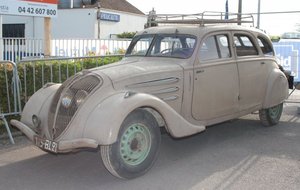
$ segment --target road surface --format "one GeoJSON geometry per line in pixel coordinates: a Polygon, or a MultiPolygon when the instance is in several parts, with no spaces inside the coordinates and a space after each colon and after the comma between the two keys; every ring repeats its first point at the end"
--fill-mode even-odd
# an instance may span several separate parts
{"type": "Polygon", "coordinates": [[[100,153],[96,151],[89,151],[60,155],[54,155],[43,152],[34,146],[23,137],[16,138],[17,145],[0,145],[0,189],[13,190],[119,190],[196,190],[204,189],[213,190],[231,189],[244,190],[260,189],[265,190],[300,189],[300,115],[296,112],[299,104],[285,103],[284,112],[280,124],[273,127],[263,127],[259,121],[257,112],[239,119],[217,125],[209,128],[203,133],[179,140],[173,139],[166,134],[163,135],[159,158],[152,169],[144,176],[131,180],[121,180],[109,175],[101,161],[100,153]]]}

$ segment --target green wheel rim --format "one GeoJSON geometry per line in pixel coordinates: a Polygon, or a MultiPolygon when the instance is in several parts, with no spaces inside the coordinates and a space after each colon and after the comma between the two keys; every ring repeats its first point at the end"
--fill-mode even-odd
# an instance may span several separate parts
{"type": "Polygon", "coordinates": [[[126,164],[134,166],[138,165],[144,161],[147,157],[150,151],[151,147],[151,135],[149,130],[145,125],[138,123],[129,126],[125,131],[121,137],[120,148],[120,153],[121,157],[126,164]]]}
{"type": "Polygon", "coordinates": [[[276,105],[278,106],[275,106],[271,108],[269,108],[269,116],[273,119],[277,119],[280,114],[281,110],[281,105],[276,105]]]}

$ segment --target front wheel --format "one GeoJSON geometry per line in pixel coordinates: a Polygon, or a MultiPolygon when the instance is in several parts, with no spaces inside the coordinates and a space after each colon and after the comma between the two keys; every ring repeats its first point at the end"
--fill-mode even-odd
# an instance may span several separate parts
{"type": "Polygon", "coordinates": [[[264,126],[272,126],[278,124],[281,116],[282,114],[283,107],[283,103],[282,103],[273,107],[265,109],[259,110],[259,117],[264,126]]]}
{"type": "Polygon", "coordinates": [[[153,115],[147,111],[142,109],[136,109],[127,116],[123,122],[120,129],[117,142],[111,145],[101,146],[101,155],[103,162],[105,166],[111,174],[117,177],[129,179],[137,177],[142,175],[150,169],[154,163],[157,157],[161,139],[161,135],[159,127],[157,122],[153,115]]]}

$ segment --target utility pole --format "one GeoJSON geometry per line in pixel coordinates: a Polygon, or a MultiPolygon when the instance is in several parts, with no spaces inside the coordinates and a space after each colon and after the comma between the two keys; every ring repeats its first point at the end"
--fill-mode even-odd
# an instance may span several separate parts
{"type": "Polygon", "coordinates": [[[50,57],[51,55],[51,18],[49,17],[45,17],[44,20],[44,56],[46,57],[50,57]]]}
{"type": "Polygon", "coordinates": [[[97,30],[98,30],[97,34],[97,38],[100,39],[101,37],[100,33],[101,34],[100,26],[101,20],[101,13],[100,8],[101,10],[101,5],[99,1],[97,4],[97,30]]]}
{"type": "Polygon", "coordinates": [[[257,27],[259,30],[260,26],[260,6],[261,2],[262,1],[258,0],[258,6],[257,19],[257,27]]]}
{"type": "Polygon", "coordinates": [[[238,25],[241,25],[241,21],[242,11],[242,0],[239,0],[238,7],[238,25]]]}
{"type": "Polygon", "coordinates": [[[0,60],[3,60],[3,53],[2,53],[4,49],[3,46],[3,38],[2,40],[3,36],[2,31],[3,30],[2,15],[0,15],[0,60]]]}

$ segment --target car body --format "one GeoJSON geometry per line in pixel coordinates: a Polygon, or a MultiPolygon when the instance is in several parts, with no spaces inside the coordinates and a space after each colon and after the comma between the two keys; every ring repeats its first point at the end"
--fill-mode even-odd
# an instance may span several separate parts
{"type": "Polygon", "coordinates": [[[270,126],[278,123],[282,110],[282,104],[288,95],[288,84],[285,74],[279,69],[271,42],[267,35],[257,29],[248,27],[227,25],[217,26],[169,26],[149,28],[137,33],[130,45],[124,58],[120,62],[83,71],[70,78],[62,84],[47,84],[30,98],[23,111],[21,121],[14,120],[10,122],[22,131],[38,146],[47,151],[57,153],[68,152],[83,148],[96,148],[100,146],[102,159],[107,169],[115,176],[122,178],[133,178],[141,175],[149,170],[157,156],[160,142],[160,127],[164,127],[172,137],[177,138],[189,136],[204,131],[207,126],[223,122],[260,110],[260,117],[264,125],[270,126]]]}

